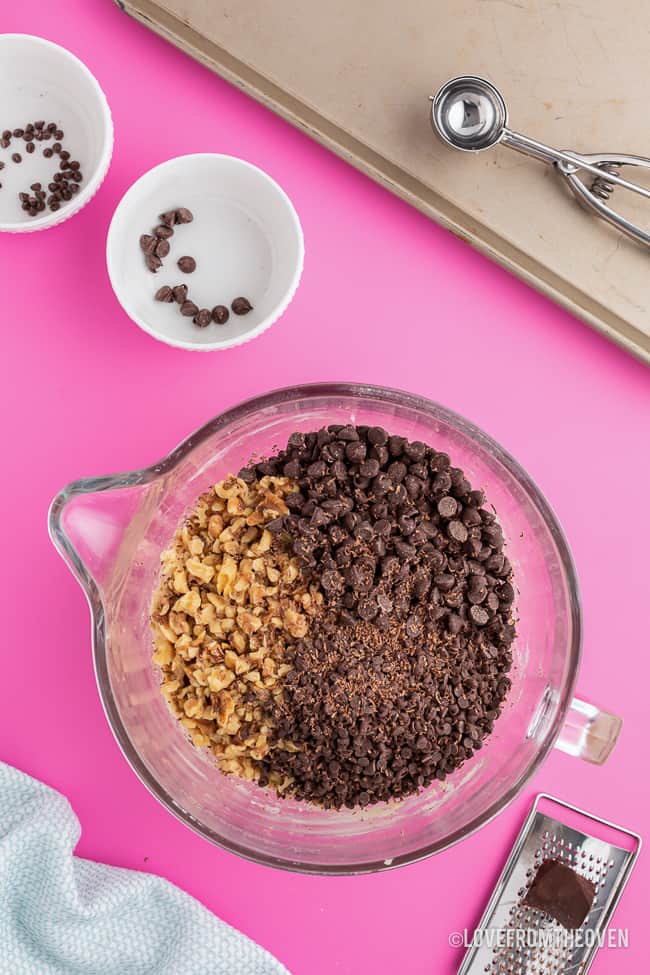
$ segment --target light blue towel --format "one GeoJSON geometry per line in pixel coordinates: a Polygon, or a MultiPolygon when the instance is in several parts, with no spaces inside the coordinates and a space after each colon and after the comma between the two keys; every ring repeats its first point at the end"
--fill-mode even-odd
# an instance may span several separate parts
{"type": "Polygon", "coordinates": [[[108,866],[72,856],[80,835],[80,825],[67,800],[60,794],[15,769],[0,763],[0,975],[288,975],[287,970],[263,949],[220,920],[183,891],[157,876],[108,866]]]}

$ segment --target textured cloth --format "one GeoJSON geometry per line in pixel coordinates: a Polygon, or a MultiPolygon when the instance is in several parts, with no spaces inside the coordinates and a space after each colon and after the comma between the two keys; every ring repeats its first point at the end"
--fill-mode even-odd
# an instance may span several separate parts
{"type": "Polygon", "coordinates": [[[206,908],[168,882],[153,875],[103,865],[72,856],[80,835],[80,825],[67,800],[60,794],[15,769],[0,763],[0,975],[288,975],[286,969],[264,950],[211,914],[206,908]]]}

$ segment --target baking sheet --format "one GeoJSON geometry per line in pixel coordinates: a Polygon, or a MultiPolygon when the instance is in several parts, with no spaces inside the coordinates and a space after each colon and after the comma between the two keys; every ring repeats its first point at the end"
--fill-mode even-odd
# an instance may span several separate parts
{"type": "MultiPolygon", "coordinates": [[[[223,0],[125,0],[124,9],[338,153],[347,160],[565,306],[635,354],[650,362],[650,253],[581,209],[551,169],[501,147],[478,155],[458,153],[437,141],[430,128],[428,95],[451,76],[466,73],[484,75],[501,88],[508,102],[512,127],[558,147],[587,152],[618,152],[650,155],[647,94],[647,61],[650,44],[650,6],[642,0],[443,0],[331,0],[326,4],[312,0],[249,0],[244,4],[223,0]]],[[[611,203],[641,224],[650,226],[648,201],[618,189],[611,203]]]]}

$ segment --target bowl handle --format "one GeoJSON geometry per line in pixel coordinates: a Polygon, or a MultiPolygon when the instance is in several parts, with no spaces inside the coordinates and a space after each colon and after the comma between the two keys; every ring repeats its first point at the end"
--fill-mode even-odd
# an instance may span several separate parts
{"type": "Polygon", "coordinates": [[[568,754],[597,765],[603,764],[608,758],[616,743],[623,723],[622,719],[578,698],[573,698],[566,715],[565,722],[555,743],[555,747],[568,754]]]}

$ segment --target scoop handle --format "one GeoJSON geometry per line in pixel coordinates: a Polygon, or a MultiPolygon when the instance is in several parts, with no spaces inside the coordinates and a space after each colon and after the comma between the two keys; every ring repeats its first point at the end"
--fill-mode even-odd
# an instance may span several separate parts
{"type": "MultiPolygon", "coordinates": [[[[504,127],[500,142],[505,145],[523,154],[551,163],[562,164],[564,168],[573,172],[580,170],[589,172],[598,177],[603,177],[603,170],[590,161],[588,157],[576,153],[558,150],[536,140],[504,127]]],[[[631,182],[616,174],[609,174],[608,181],[650,199],[650,190],[631,182]]]]}
{"type": "Polygon", "coordinates": [[[650,246],[650,231],[634,223],[607,205],[605,200],[609,199],[614,188],[614,175],[608,167],[632,166],[650,170],[650,158],[631,155],[594,154],[584,157],[600,169],[600,180],[607,188],[606,194],[597,195],[594,190],[579,178],[577,170],[571,165],[562,163],[557,165],[557,169],[565,178],[570,188],[581,203],[596,212],[600,217],[637,242],[650,246]]]}

